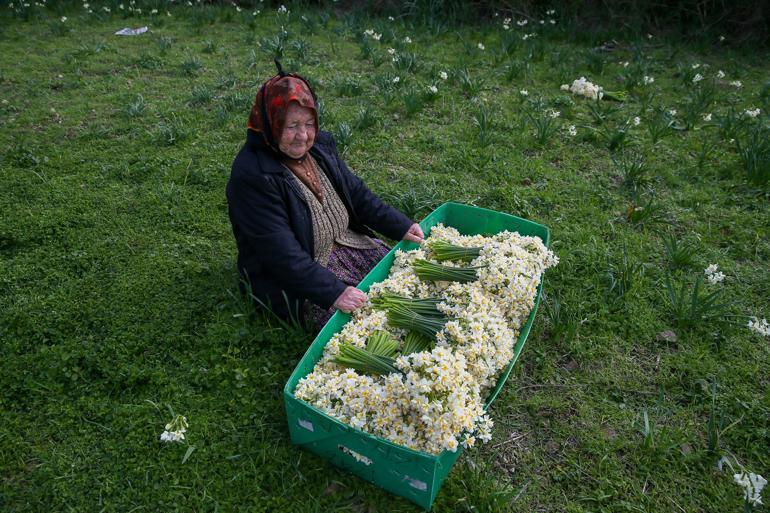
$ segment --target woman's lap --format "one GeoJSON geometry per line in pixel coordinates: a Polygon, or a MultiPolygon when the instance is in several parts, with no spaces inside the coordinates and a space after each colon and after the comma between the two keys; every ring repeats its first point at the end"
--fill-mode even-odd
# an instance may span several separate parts
{"type": "MultiPolygon", "coordinates": [[[[388,246],[378,239],[373,239],[378,243],[379,247],[372,249],[359,249],[335,244],[329,259],[327,267],[343,282],[347,285],[355,287],[390,250],[388,246]]],[[[324,310],[313,304],[310,314],[310,319],[318,329],[326,323],[336,310],[333,306],[328,310],[324,310]]]]}

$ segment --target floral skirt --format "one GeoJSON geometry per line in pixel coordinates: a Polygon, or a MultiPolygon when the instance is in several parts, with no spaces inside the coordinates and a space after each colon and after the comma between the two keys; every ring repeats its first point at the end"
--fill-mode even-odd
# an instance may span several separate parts
{"type": "MultiPolygon", "coordinates": [[[[372,239],[378,244],[378,248],[368,249],[358,249],[345,246],[335,243],[332,250],[327,267],[343,282],[347,285],[355,287],[391,249],[385,243],[378,239],[372,239]]],[[[316,329],[321,329],[337,310],[333,305],[329,310],[324,310],[316,305],[310,305],[309,319],[316,329]]]]}

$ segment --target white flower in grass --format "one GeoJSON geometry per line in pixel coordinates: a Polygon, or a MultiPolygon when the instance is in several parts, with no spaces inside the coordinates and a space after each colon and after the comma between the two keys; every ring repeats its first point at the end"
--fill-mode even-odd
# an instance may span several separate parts
{"type": "Polygon", "coordinates": [[[557,22],[553,19],[550,19],[548,20],[551,25],[555,25],[556,23],[557,22]]]}
{"type": "Polygon", "coordinates": [[[708,122],[710,122],[712,119],[712,113],[705,113],[707,114],[703,114],[703,121],[708,122]]]}
{"type": "Polygon", "coordinates": [[[720,272],[716,272],[712,274],[707,276],[707,280],[708,280],[710,284],[714,285],[719,283],[723,281],[725,277],[724,273],[720,272]]]}
{"type": "Polygon", "coordinates": [[[412,43],[411,37],[407,36],[403,39],[403,43],[408,44],[412,43]]]}
{"type": "Polygon", "coordinates": [[[519,91],[519,93],[520,95],[525,97],[529,95],[529,94],[528,90],[524,89],[523,89],[519,91]]]}
{"type": "Polygon", "coordinates": [[[718,70],[716,77],[719,79],[721,79],[725,77],[725,73],[722,70],[718,70]]]}
{"type": "Polygon", "coordinates": [[[756,118],[761,112],[762,111],[758,108],[754,108],[756,109],[747,109],[745,112],[746,115],[751,118],[756,118]]]}
{"type": "Polygon", "coordinates": [[[521,27],[527,25],[528,21],[529,20],[524,19],[522,20],[517,21],[517,25],[521,27]]]}
{"type": "Polygon", "coordinates": [[[638,117],[634,117],[633,122],[633,123],[635,126],[639,126],[641,122],[641,121],[640,117],[636,116],[638,117]]]}
{"type": "Polygon", "coordinates": [[[236,5],[235,7],[237,12],[241,13],[239,12],[241,12],[241,8],[240,7],[236,5]]]}
{"type": "Polygon", "coordinates": [[[760,321],[757,317],[752,317],[747,324],[748,328],[756,332],[761,335],[770,337],[770,325],[767,320],[763,318],[760,321]]]}
{"type": "Polygon", "coordinates": [[[394,21],[396,19],[392,16],[388,16],[388,20],[390,21],[394,21]]]}
{"type": "Polygon", "coordinates": [[[548,112],[549,117],[554,118],[554,119],[560,117],[561,113],[562,112],[552,109],[548,112]]]}
{"type": "Polygon", "coordinates": [[[390,48],[387,50],[390,55],[394,55],[396,52],[397,51],[393,48],[390,48]]]}
{"type": "Polygon", "coordinates": [[[703,76],[699,73],[697,73],[692,79],[692,83],[695,84],[703,80],[703,76]]]}
{"type": "Polygon", "coordinates": [[[754,506],[763,504],[761,500],[761,491],[767,483],[767,480],[760,475],[752,473],[748,473],[744,472],[734,474],[734,482],[744,488],[744,497],[747,503],[754,506]]]}
{"type": "Polygon", "coordinates": [[[721,35],[719,38],[720,43],[721,42],[724,42],[726,38],[724,38],[726,37],[721,35]]]}
{"type": "Polygon", "coordinates": [[[165,429],[160,436],[160,440],[166,442],[180,442],[185,439],[185,434],[187,430],[188,424],[186,417],[178,414],[174,416],[171,422],[165,425],[165,429]]]}
{"type": "Polygon", "coordinates": [[[669,116],[673,117],[676,116],[677,112],[677,110],[675,109],[670,109],[668,112],[669,116]]]}
{"type": "Polygon", "coordinates": [[[158,10],[156,9],[152,9],[150,13],[152,15],[154,15],[158,13],[158,10]]]}
{"type": "Polygon", "coordinates": [[[68,18],[66,16],[62,16],[60,19],[61,22],[64,23],[66,22],[68,18]]]}
{"type": "Polygon", "coordinates": [[[574,137],[575,136],[577,135],[577,130],[575,125],[570,125],[568,129],[568,131],[569,135],[574,137]]]}
{"type": "Polygon", "coordinates": [[[485,50],[485,45],[484,47],[483,43],[479,42],[477,46],[479,50],[485,50]]]}
{"type": "Polygon", "coordinates": [[[428,90],[433,94],[437,94],[438,92],[438,88],[434,85],[432,85],[428,87],[428,90]]]}
{"type": "Polygon", "coordinates": [[[376,41],[380,41],[382,34],[380,33],[374,33],[372,36],[372,38],[376,41]]]}
{"type": "Polygon", "coordinates": [[[718,264],[711,264],[704,270],[704,274],[708,276],[713,274],[717,272],[718,270],[718,264]]]}
{"type": "Polygon", "coordinates": [[[654,77],[648,76],[644,76],[643,79],[643,83],[644,85],[648,85],[654,83],[654,77]]]}
{"type": "Polygon", "coordinates": [[[742,82],[739,80],[735,80],[730,82],[730,85],[736,88],[741,88],[742,86],[742,82]]]}
{"type": "Polygon", "coordinates": [[[446,80],[448,79],[448,75],[447,72],[443,71],[441,71],[440,70],[439,75],[442,80],[446,80]]]}
{"type": "Polygon", "coordinates": [[[546,11],[546,15],[551,16],[555,15],[556,11],[554,9],[550,9],[546,11]]]}
{"type": "Polygon", "coordinates": [[[397,76],[393,78],[392,81],[393,84],[396,84],[400,82],[400,78],[401,77],[397,76]]]}
{"type": "Polygon", "coordinates": [[[560,90],[564,91],[568,91],[570,90],[570,86],[567,84],[563,84],[560,86],[560,90]]]}
{"type": "Polygon", "coordinates": [[[629,62],[627,61],[621,63],[624,68],[628,67],[629,66],[629,62]]]}
{"type": "Polygon", "coordinates": [[[508,30],[510,30],[510,25],[505,23],[503,23],[503,29],[507,31],[508,30]]]}
{"type": "Polygon", "coordinates": [[[288,14],[289,11],[288,10],[286,6],[282,4],[282,6],[281,4],[277,10],[277,12],[280,14],[288,14]]]}
{"type": "Polygon", "coordinates": [[[698,69],[701,65],[698,63],[694,63],[696,64],[692,64],[691,68],[694,69],[698,69]]]}
{"type": "Polygon", "coordinates": [[[102,8],[105,12],[110,13],[111,11],[112,10],[108,7],[106,6],[102,6],[104,7],[102,8]]]}

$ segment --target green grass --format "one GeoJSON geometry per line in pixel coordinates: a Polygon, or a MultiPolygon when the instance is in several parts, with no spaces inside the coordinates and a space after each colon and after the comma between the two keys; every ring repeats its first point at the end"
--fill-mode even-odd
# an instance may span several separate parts
{"type": "Polygon", "coordinates": [[[497,21],[459,29],[411,27],[410,20],[331,16],[293,6],[289,16],[223,7],[171,8],[171,16],[125,17],[114,12],[40,11],[27,21],[0,13],[0,411],[0,504],[4,511],[418,511],[412,506],[290,444],[281,397],[282,387],[312,338],[255,315],[238,294],[235,251],[223,192],[232,159],[243,142],[249,105],[260,83],[274,73],[271,57],[280,50],[285,68],[307,74],[323,103],[322,125],[346,139],[345,159],[375,192],[417,217],[446,200],[459,201],[527,217],[550,227],[561,262],[546,278],[546,299],[521,360],[491,410],[496,425],[492,443],[464,453],[438,496],[433,511],[739,511],[742,491],[714,467],[721,454],[732,454],[752,472],[770,475],[770,401],[768,340],[748,331],[741,315],[770,316],[770,254],[766,149],[757,127],[768,122],[768,104],[761,92],[770,71],[767,54],[673,44],[658,38],[626,42],[603,54],[556,26],[510,29],[539,36],[514,43],[497,21]],[[713,262],[728,276],[719,287],[728,315],[681,329],[672,314],[665,283],[691,283],[713,262]],[[582,75],[612,91],[631,89],[628,102],[597,105],[558,89],[582,75]],[[691,265],[674,266],[664,243],[670,234],[698,244],[691,265]],[[174,411],[189,418],[186,444],[164,444],[157,439],[174,411]],[[715,92],[701,93],[686,78],[694,62],[715,92]],[[152,31],[136,38],[111,36],[116,29],[149,23],[152,31]],[[362,53],[362,33],[370,27],[383,36],[362,53]],[[644,159],[644,175],[622,165],[633,156],[644,159]],[[730,118],[752,107],[763,108],[757,119],[730,118]],[[635,76],[654,75],[654,84],[633,86],[635,76]],[[674,329],[677,341],[657,340],[656,333],[674,329]],[[390,46],[407,60],[392,63],[390,46]],[[537,131],[532,120],[555,125],[537,131]],[[676,108],[673,121],[661,114],[676,108]],[[434,83],[439,94],[424,96],[434,83]]]}

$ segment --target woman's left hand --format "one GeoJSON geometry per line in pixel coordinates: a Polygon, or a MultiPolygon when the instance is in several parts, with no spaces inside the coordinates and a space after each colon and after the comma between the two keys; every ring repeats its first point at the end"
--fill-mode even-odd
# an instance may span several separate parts
{"type": "Polygon", "coordinates": [[[403,235],[403,240],[418,243],[422,243],[424,239],[424,233],[418,223],[414,223],[408,230],[404,236],[403,235]]]}

